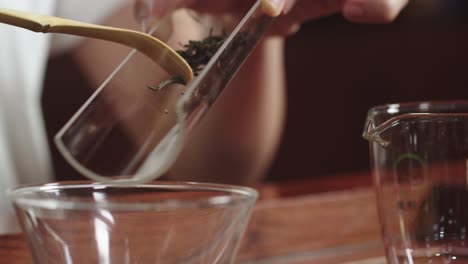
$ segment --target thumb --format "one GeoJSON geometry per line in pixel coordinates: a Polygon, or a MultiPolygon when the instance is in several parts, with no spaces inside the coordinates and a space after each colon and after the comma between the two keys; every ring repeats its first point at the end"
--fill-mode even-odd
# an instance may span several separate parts
{"type": "Polygon", "coordinates": [[[343,15],[349,20],[354,22],[363,23],[388,23],[393,21],[398,15],[403,8],[408,2],[408,0],[347,0],[343,8],[343,15]]]}
{"type": "Polygon", "coordinates": [[[137,19],[140,20],[143,18],[154,17],[161,18],[165,16],[175,9],[192,4],[195,1],[191,0],[135,0],[134,8],[134,12],[137,19]]]}
{"type": "Polygon", "coordinates": [[[270,16],[275,17],[281,14],[286,3],[286,0],[261,0],[261,7],[264,13],[270,16]]]}

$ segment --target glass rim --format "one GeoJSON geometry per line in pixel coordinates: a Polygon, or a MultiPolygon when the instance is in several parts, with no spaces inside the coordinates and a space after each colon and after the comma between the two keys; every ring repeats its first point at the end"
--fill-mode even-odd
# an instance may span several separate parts
{"type": "MultiPolygon", "coordinates": [[[[126,185],[114,184],[107,182],[77,181],[67,181],[63,182],[56,182],[44,184],[24,185],[18,186],[8,190],[7,194],[10,200],[14,205],[27,208],[74,210],[101,210],[144,211],[148,210],[155,211],[172,211],[186,209],[225,207],[244,203],[247,205],[253,204],[258,197],[258,193],[255,189],[248,187],[225,184],[205,183],[192,182],[160,181],[147,183],[126,185]],[[92,190],[107,189],[140,189],[192,191],[208,192],[212,191],[220,193],[209,197],[205,197],[188,200],[181,200],[173,198],[155,201],[142,201],[135,202],[96,200],[90,201],[80,200],[80,196],[52,197],[34,197],[34,195],[42,192],[54,190],[63,190],[66,189],[88,189],[92,190]]],[[[91,196],[87,196],[83,198],[88,198],[91,196]]]]}
{"type": "Polygon", "coordinates": [[[428,101],[417,101],[378,105],[370,108],[368,111],[363,133],[362,134],[363,138],[370,141],[376,141],[386,145],[379,135],[379,134],[396,125],[403,122],[425,121],[438,119],[455,118],[468,118],[468,100],[436,100],[432,101],[428,101]],[[376,117],[383,114],[387,114],[392,116],[385,120],[377,122],[376,117]],[[460,108],[460,112],[456,110],[460,108]]]}
{"type": "MultiPolygon", "coordinates": [[[[386,112],[390,109],[394,109],[396,111],[400,109],[410,110],[414,108],[414,112],[406,112],[406,114],[411,113],[425,113],[429,114],[433,113],[430,110],[436,107],[447,107],[451,106],[454,107],[463,105],[468,107],[468,100],[427,100],[425,101],[412,101],[396,103],[381,104],[379,105],[373,106],[369,109],[369,113],[380,113],[384,111],[386,112]]],[[[449,114],[454,114],[453,112],[449,114]]]]}

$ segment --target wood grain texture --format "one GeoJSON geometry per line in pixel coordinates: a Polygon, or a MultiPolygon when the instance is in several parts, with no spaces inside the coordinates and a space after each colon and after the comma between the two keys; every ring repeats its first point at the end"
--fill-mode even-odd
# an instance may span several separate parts
{"type": "Polygon", "coordinates": [[[368,250],[365,246],[361,250],[360,245],[369,244],[369,248],[379,248],[380,234],[373,191],[369,189],[361,189],[359,190],[343,191],[308,195],[289,198],[265,200],[259,203],[256,207],[239,253],[238,259],[239,261],[268,259],[285,256],[304,255],[304,259],[309,255],[313,258],[319,257],[320,251],[336,249],[336,254],[344,254],[346,249],[351,250],[355,247],[355,251],[368,250]]]}
{"type": "Polygon", "coordinates": [[[26,243],[21,234],[15,234],[13,235],[6,235],[0,236],[0,262],[4,263],[27,264],[33,263],[26,245],[26,243]]]}

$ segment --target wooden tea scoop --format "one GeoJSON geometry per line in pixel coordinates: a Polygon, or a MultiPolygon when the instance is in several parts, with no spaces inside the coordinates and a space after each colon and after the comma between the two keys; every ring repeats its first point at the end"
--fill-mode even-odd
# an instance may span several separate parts
{"type": "Polygon", "coordinates": [[[105,40],[122,44],[137,49],[162,67],[170,74],[174,76],[181,76],[185,83],[189,83],[193,78],[193,73],[191,68],[185,60],[175,51],[167,45],[158,39],[148,34],[137,31],[98,25],[71,20],[55,17],[20,11],[0,8],[0,22],[11,25],[27,29],[35,32],[50,33],[60,33],[105,40]]]}

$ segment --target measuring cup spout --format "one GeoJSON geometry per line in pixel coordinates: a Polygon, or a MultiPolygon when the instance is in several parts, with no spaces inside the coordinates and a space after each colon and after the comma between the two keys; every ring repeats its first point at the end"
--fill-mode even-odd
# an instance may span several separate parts
{"type": "Polygon", "coordinates": [[[369,111],[369,112],[366,119],[363,134],[362,132],[362,137],[367,140],[369,141],[373,141],[373,132],[375,128],[375,125],[373,121],[373,116],[371,116],[371,111],[369,111]]]}
{"type": "Polygon", "coordinates": [[[362,136],[365,139],[371,142],[375,142],[384,147],[388,146],[389,142],[385,140],[381,137],[381,133],[386,130],[391,126],[382,120],[386,118],[383,117],[384,113],[380,107],[369,109],[365,123],[364,130],[362,136]]]}

